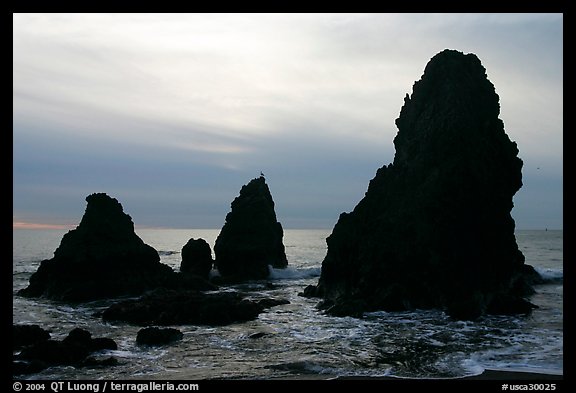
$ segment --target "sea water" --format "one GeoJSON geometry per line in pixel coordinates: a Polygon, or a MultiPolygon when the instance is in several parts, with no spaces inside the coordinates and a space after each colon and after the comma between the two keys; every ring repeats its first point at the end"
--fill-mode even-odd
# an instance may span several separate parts
{"type": "MultiPolygon", "coordinates": [[[[188,325],[175,327],[183,332],[183,340],[169,345],[154,347],[136,345],[136,336],[140,326],[104,323],[97,315],[114,301],[105,300],[73,305],[42,299],[26,299],[15,294],[18,290],[27,286],[31,274],[36,271],[41,260],[51,258],[66,231],[14,229],[13,234],[13,319],[15,324],[37,324],[50,331],[53,339],[63,339],[75,326],[87,329],[95,337],[110,337],[118,343],[118,349],[102,351],[96,357],[114,357],[119,360],[118,366],[98,368],[51,367],[39,373],[24,377],[32,379],[257,379],[347,376],[392,376],[418,378],[446,378],[479,374],[485,369],[507,369],[563,373],[563,231],[516,231],[517,242],[526,259],[547,280],[545,284],[536,286],[536,294],[529,299],[539,307],[529,316],[488,316],[475,321],[457,321],[438,310],[419,310],[407,312],[368,312],[361,318],[327,316],[316,308],[318,300],[298,296],[306,286],[317,283],[326,251],[326,239],[330,230],[285,230],[284,240],[289,266],[284,270],[272,269],[269,280],[248,282],[225,289],[239,291],[254,299],[265,296],[289,299],[290,303],[268,309],[252,321],[217,327],[188,325]]],[[[136,234],[158,251],[162,262],[177,270],[180,264],[182,247],[191,238],[204,238],[212,247],[220,230],[139,229],[136,234]]]]}

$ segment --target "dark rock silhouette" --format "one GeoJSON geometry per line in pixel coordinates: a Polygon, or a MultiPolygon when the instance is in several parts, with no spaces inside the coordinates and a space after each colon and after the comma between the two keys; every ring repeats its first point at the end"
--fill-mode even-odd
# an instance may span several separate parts
{"type": "Polygon", "coordinates": [[[279,305],[290,304],[290,303],[287,299],[277,298],[264,298],[256,301],[256,303],[265,309],[268,308],[274,307],[279,305]]]}
{"type": "Polygon", "coordinates": [[[37,271],[31,276],[29,286],[19,292],[22,296],[37,297],[41,296],[52,299],[67,301],[85,301],[101,298],[139,294],[146,290],[162,285],[168,279],[172,277],[174,272],[169,266],[162,264],[156,250],[142,241],[134,231],[134,225],[130,216],[124,213],[121,204],[115,199],[103,193],[96,193],[86,197],[87,205],[86,210],[79,225],[64,235],[52,259],[42,261],[37,271]]]}
{"type": "Polygon", "coordinates": [[[370,310],[397,310],[441,308],[457,319],[474,319],[485,313],[528,313],[534,306],[523,298],[532,293],[531,282],[537,281],[534,270],[524,265],[524,257],[518,248],[514,233],[515,223],[510,213],[513,206],[512,196],[522,187],[521,162],[516,144],[509,139],[499,118],[499,98],[480,61],[474,54],[465,54],[452,50],[446,50],[433,57],[427,65],[421,79],[414,84],[412,96],[407,95],[397,121],[398,133],[394,140],[396,151],[393,163],[378,169],[364,197],[351,213],[342,213],[327,241],[328,248],[318,285],[306,288],[304,295],[325,298],[320,307],[335,315],[357,315],[370,310]]]}
{"type": "Polygon", "coordinates": [[[228,292],[204,293],[196,291],[158,289],[145,294],[138,299],[127,300],[112,305],[103,312],[102,317],[105,322],[125,322],[141,326],[196,325],[220,326],[238,322],[253,320],[267,308],[286,303],[279,301],[258,302],[247,299],[242,295],[236,292],[228,292]]]}
{"type": "Polygon", "coordinates": [[[181,340],[183,337],[183,333],[177,329],[169,328],[148,327],[142,329],[138,331],[136,340],[137,344],[141,345],[145,345],[156,346],[169,344],[181,340]]]}
{"type": "Polygon", "coordinates": [[[64,340],[60,341],[50,339],[37,341],[33,344],[24,346],[19,354],[15,355],[13,361],[13,371],[14,375],[35,373],[52,366],[60,366],[64,365],[77,367],[94,366],[103,366],[114,365],[117,361],[113,358],[108,358],[103,360],[99,360],[88,356],[93,353],[104,350],[117,350],[117,345],[112,339],[106,338],[92,338],[91,333],[83,329],[77,328],[72,330],[64,340]]]}
{"type": "Polygon", "coordinates": [[[107,338],[92,338],[91,333],[83,329],[79,328],[76,328],[69,332],[68,336],[62,341],[63,344],[68,345],[74,345],[85,348],[89,353],[102,350],[117,350],[117,345],[114,340],[107,338]]]}
{"type": "Polygon", "coordinates": [[[157,251],[142,241],[135,232],[131,217],[123,212],[122,204],[104,193],[96,193],[86,197],[87,205],[86,210],[79,225],[64,235],[52,259],[42,261],[37,271],[30,278],[29,286],[19,292],[20,295],[30,297],[43,297],[62,301],[77,302],[130,295],[138,295],[148,290],[160,287],[179,289],[211,290],[217,288],[205,278],[192,274],[180,274],[161,262],[157,251]]]}
{"type": "Polygon", "coordinates": [[[191,238],[183,247],[181,253],[182,260],[180,267],[180,272],[185,273],[194,274],[202,277],[208,280],[213,264],[213,260],[210,245],[203,239],[195,239],[191,238]]]}
{"type": "Polygon", "coordinates": [[[12,332],[12,343],[14,350],[27,346],[35,344],[42,341],[46,341],[50,339],[50,333],[38,325],[19,325],[13,325],[12,332]]]}
{"type": "Polygon", "coordinates": [[[225,223],[215,243],[215,265],[222,277],[234,280],[263,279],[267,278],[269,274],[269,265],[278,268],[285,268],[288,264],[283,243],[283,229],[276,217],[272,196],[263,176],[252,180],[241,188],[239,196],[235,198],[231,205],[231,211],[227,214],[225,223]]]}

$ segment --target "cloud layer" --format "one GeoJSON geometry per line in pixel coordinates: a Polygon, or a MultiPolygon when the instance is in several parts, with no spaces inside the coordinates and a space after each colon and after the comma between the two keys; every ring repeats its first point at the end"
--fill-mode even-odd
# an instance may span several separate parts
{"type": "Polygon", "coordinates": [[[280,221],[288,227],[331,227],[341,212],[351,210],[364,193],[377,168],[393,160],[394,121],[412,84],[419,79],[428,60],[445,47],[478,54],[501,99],[501,116],[511,139],[517,141],[524,164],[525,184],[515,199],[514,215],[519,227],[562,227],[563,16],[557,14],[14,14],[13,55],[14,214],[17,221],[57,224],[80,221],[86,194],[104,191],[119,199],[137,224],[178,227],[221,227],[230,203],[244,184],[264,171],[275,200],[280,221]]]}

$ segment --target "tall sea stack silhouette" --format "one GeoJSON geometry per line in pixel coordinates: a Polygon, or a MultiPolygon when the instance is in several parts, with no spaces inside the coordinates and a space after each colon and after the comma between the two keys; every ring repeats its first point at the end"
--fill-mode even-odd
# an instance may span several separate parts
{"type": "Polygon", "coordinates": [[[215,258],[215,265],[222,277],[233,280],[266,279],[269,275],[269,265],[278,268],[285,268],[288,264],[283,243],[283,229],[281,224],[277,221],[274,202],[263,175],[252,180],[241,188],[240,193],[231,204],[231,211],[227,214],[225,223],[215,242],[214,248],[215,258]]]}
{"type": "Polygon", "coordinates": [[[79,225],[64,235],[59,246],[55,251],[52,259],[42,261],[37,271],[31,276],[28,287],[18,293],[30,297],[44,297],[56,300],[69,301],[87,301],[96,299],[128,295],[136,295],[174,280],[174,271],[168,266],[161,263],[157,251],[142,240],[134,231],[134,225],[130,216],[124,212],[122,206],[117,200],[104,193],[95,193],[86,197],[87,207],[79,225]]]}
{"type": "Polygon", "coordinates": [[[365,196],[351,213],[342,213],[327,241],[328,251],[323,263],[318,285],[306,288],[305,295],[323,297],[320,306],[335,315],[354,315],[373,310],[402,310],[440,308],[457,319],[474,319],[486,313],[503,314],[528,313],[534,306],[524,298],[533,292],[530,280],[539,276],[531,266],[526,265],[515,239],[515,223],[511,215],[514,194],[522,187],[522,163],[516,143],[509,140],[500,117],[499,98],[492,83],[488,80],[485,69],[476,55],[447,49],[434,56],[426,66],[421,80],[414,83],[411,97],[407,94],[397,122],[398,132],[394,140],[396,151],[393,163],[381,167],[371,181],[365,196]]]}

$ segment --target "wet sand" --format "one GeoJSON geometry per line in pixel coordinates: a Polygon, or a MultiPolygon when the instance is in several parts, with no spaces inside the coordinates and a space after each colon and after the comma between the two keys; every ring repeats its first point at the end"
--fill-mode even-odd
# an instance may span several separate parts
{"type": "Polygon", "coordinates": [[[482,374],[462,378],[462,379],[481,380],[515,380],[519,381],[526,380],[563,380],[563,374],[544,373],[536,372],[514,371],[492,370],[485,370],[482,374]]]}
{"type": "MultiPolygon", "coordinates": [[[[483,380],[516,381],[563,380],[563,374],[558,374],[551,372],[547,373],[543,372],[519,371],[515,370],[484,370],[481,374],[457,378],[441,378],[421,379],[424,380],[444,380],[448,381],[453,380],[483,380]]],[[[365,379],[370,380],[374,379],[391,380],[415,380],[410,378],[404,378],[391,376],[373,377],[336,377],[335,380],[358,380],[365,379]]]]}
{"type": "Polygon", "coordinates": [[[437,381],[453,382],[464,380],[472,380],[515,381],[519,382],[524,381],[540,381],[563,380],[563,373],[553,370],[509,370],[487,369],[480,374],[462,377],[444,378],[412,378],[393,376],[340,376],[328,374],[296,374],[288,376],[274,377],[265,380],[298,380],[319,381],[323,380],[332,381],[358,381],[362,380],[369,381],[387,380],[394,381],[412,381],[416,382],[437,381]]]}

